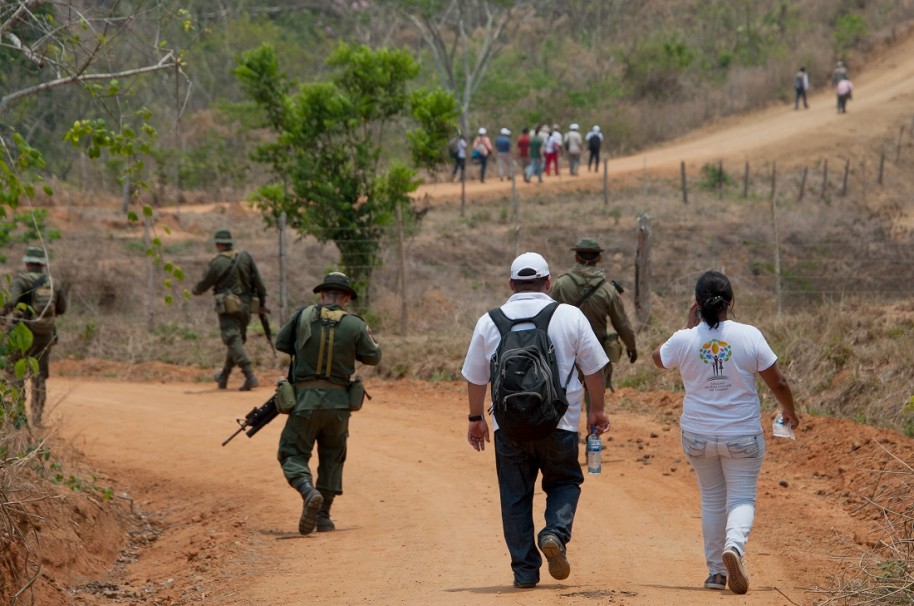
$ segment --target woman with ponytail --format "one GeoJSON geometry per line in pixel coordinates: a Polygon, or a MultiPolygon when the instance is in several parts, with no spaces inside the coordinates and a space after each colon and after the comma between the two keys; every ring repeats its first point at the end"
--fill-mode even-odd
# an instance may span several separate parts
{"type": "Polygon", "coordinates": [[[703,540],[709,575],[703,586],[709,589],[724,589],[727,585],[735,594],[746,594],[750,582],[743,560],[746,544],[754,519],[758,477],[765,451],[759,396],[756,389],[755,375],[759,374],[777,399],[786,424],[795,429],[799,424],[790,387],[778,365],[776,356],[758,328],[729,319],[734,300],[731,284],[724,274],[710,270],[700,277],[695,288],[695,301],[690,308],[686,325],[651,353],[654,363],[661,368],[679,368],[685,389],[681,426],[683,448],[696,474],[701,494],[703,540]]]}

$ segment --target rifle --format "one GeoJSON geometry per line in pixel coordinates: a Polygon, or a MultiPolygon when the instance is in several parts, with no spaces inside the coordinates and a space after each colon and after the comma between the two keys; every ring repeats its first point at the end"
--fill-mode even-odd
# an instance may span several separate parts
{"type": "Polygon", "coordinates": [[[270,344],[274,357],[274,358],[278,355],[274,344],[268,316],[269,312],[269,309],[265,309],[263,314],[259,316],[262,327],[264,331],[265,336],[270,344]]]}
{"type": "Polygon", "coordinates": [[[241,432],[245,430],[247,437],[252,437],[261,429],[273,420],[278,414],[275,402],[275,393],[265,404],[260,407],[255,407],[248,413],[244,419],[236,419],[236,421],[241,427],[221,444],[223,447],[241,432]]]}

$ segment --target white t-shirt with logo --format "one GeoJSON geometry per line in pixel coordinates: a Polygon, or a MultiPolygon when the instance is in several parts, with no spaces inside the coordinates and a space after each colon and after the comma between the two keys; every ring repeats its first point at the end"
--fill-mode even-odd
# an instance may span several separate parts
{"type": "Polygon", "coordinates": [[[660,347],[660,356],[663,367],[680,369],[685,391],[680,425],[682,430],[706,435],[727,436],[747,435],[761,433],[760,402],[756,387],[756,374],[771,367],[777,359],[761,332],[753,326],[728,320],[720,322],[717,328],[712,329],[704,321],[694,328],[678,330],[660,347]]]}

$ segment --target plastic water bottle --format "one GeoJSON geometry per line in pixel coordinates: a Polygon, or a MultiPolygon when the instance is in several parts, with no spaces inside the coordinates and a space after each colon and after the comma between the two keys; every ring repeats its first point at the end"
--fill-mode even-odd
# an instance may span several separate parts
{"type": "Polygon", "coordinates": [[[593,427],[591,433],[588,437],[586,445],[587,465],[588,474],[601,474],[602,461],[601,460],[602,446],[600,438],[593,427]]]}
{"type": "Polygon", "coordinates": [[[796,437],[792,427],[785,422],[781,413],[779,413],[774,420],[772,426],[773,435],[781,438],[796,439],[796,437]]]}

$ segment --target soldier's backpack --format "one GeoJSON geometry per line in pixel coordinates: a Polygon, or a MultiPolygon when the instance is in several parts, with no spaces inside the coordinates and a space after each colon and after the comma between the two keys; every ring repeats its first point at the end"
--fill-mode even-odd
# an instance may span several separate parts
{"type": "MultiPolygon", "coordinates": [[[[565,389],[559,375],[555,349],[547,332],[550,320],[559,304],[555,302],[548,305],[532,318],[509,319],[498,307],[488,312],[501,335],[501,341],[490,362],[491,384],[493,413],[500,430],[512,439],[526,441],[542,438],[549,435],[557,426],[568,407],[565,389]],[[511,330],[516,324],[531,323],[535,326],[531,329],[511,330]]],[[[570,372],[564,384],[572,377],[570,372]]]]}
{"type": "Polygon", "coordinates": [[[31,308],[26,314],[27,325],[34,335],[48,335],[53,331],[55,319],[55,310],[54,284],[53,280],[48,274],[44,274],[33,283],[26,302],[31,308]]]}
{"type": "Polygon", "coordinates": [[[795,78],[795,89],[798,90],[805,90],[803,74],[802,73],[798,73],[795,78]]]}

